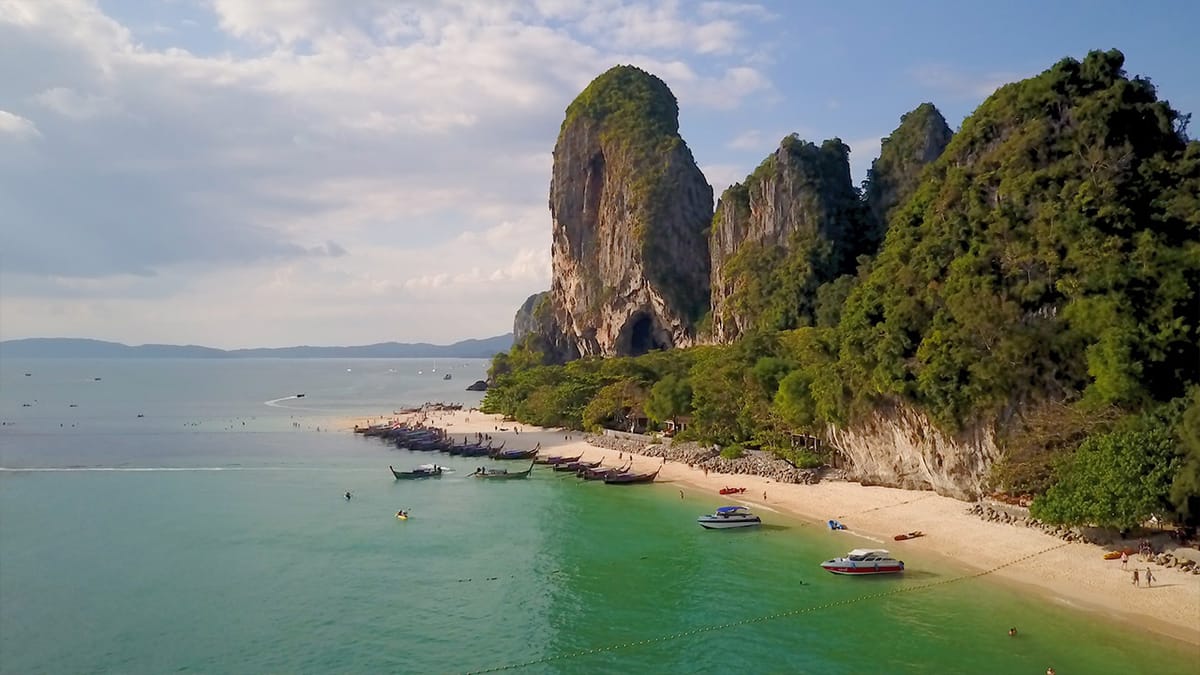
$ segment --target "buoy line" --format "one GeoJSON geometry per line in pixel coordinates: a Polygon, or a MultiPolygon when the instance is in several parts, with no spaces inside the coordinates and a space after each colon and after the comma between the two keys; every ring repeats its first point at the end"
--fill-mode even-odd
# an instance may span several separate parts
{"type": "Polygon", "coordinates": [[[670,641],[694,635],[807,614],[821,610],[858,603],[863,601],[927,589],[955,582],[986,576],[999,570],[1068,545],[1072,542],[1064,542],[1014,559],[986,570],[932,582],[900,588],[788,611],[713,625],[656,637],[548,656],[528,661],[466,672],[470,675],[515,670],[552,662],[670,641]]]}

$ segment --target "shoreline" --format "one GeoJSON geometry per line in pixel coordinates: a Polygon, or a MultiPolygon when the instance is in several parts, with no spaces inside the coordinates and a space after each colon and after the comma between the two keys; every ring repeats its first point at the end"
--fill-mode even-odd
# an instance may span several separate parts
{"type": "MultiPolygon", "coordinates": [[[[967,512],[973,504],[927,492],[827,480],[812,485],[775,482],[761,476],[710,473],[662,458],[620,451],[633,458],[635,471],[663,467],[656,483],[669,483],[668,489],[694,490],[711,502],[721,499],[718,490],[725,486],[746,487],[746,493],[724,497],[728,502],[743,504],[767,513],[776,512],[823,527],[830,518],[845,523],[848,534],[875,542],[899,555],[908,550],[935,557],[1025,591],[1194,646],[1200,646],[1200,576],[1131,558],[1128,570],[1122,570],[1120,560],[1103,560],[1103,547],[1079,542],[1069,543],[1039,530],[983,520],[967,512]],[[1152,568],[1156,586],[1132,586],[1132,570],[1152,568]],[[900,542],[891,540],[894,534],[921,529],[926,536],[900,542]]],[[[425,424],[445,428],[450,435],[486,433],[512,447],[540,444],[545,451],[583,455],[585,462],[606,458],[605,465],[616,465],[618,451],[591,445],[582,432],[540,428],[512,422],[501,422],[501,417],[472,410],[425,412],[425,424]]],[[[349,432],[355,426],[398,418],[385,415],[341,419],[336,429],[349,432]]]]}

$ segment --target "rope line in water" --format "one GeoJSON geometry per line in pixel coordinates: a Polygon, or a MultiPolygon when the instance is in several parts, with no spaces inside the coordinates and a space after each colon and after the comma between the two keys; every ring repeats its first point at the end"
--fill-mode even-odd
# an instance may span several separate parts
{"type": "Polygon", "coordinates": [[[548,656],[523,662],[505,665],[469,672],[468,675],[516,670],[560,660],[574,659],[599,653],[610,652],[646,645],[666,642],[698,634],[796,616],[834,607],[854,604],[867,600],[932,588],[938,586],[986,576],[1002,569],[1069,545],[1071,542],[1064,542],[1014,559],[986,570],[917,585],[904,587],[808,607],[804,607],[768,615],[743,619],[645,639],[548,656]]]}

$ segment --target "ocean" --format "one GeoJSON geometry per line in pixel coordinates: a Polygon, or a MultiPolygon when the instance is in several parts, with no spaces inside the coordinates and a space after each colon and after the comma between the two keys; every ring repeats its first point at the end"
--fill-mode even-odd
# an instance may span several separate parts
{"type": "Polygon", "coordinates": [[[525,481],[475,481],[466,476],[484,460],[435,456],[456,471],[438,480],[394,481],[386,467],[408,468],[435,459],[335,429],[337,419],[383,413],[429,400],[477,405],[480,395],[462,390],[486,373],[486,360],[280,359],[242,360],[0,360],[0,673],[451,673],[506,669],[526,673],[1045,673],[1194,673],[1196,649],[1006,585],[939,559],[906,558],[908,572],[897,578],[836,578],[816,566],[855,543],[810,523],[763,511],[767,525],[753,531],[705,531],[694,520],[720,504],[718,495],[686,495],[671,485],[604,486],[540,469],[525,481]],[[413,513],[407,522],[393,517],[401,507],[413,513]]]}

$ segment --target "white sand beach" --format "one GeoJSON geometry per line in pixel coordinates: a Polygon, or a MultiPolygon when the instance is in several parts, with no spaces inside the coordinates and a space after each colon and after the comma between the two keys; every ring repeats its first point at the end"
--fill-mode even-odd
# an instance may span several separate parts
{"type": "MultiPolygon", "coordinates": [[[[846,524],[849,534],[867,539],[898,554],[913,551],[942,556],[962,566],[965,575],[988,571],[987,575],[1087,611],[1093,611],[1200,647],[1200,575],[1150,564],[1155,580],[1152,587],[1131,585],[1132,569],[1141,567],[1143,580],[1148,564],[1133,555],[1124,571],[1119,560],[1103,560],[1105,549],[1092,544],[1068,543],[1035,529],[985,521],[966,512],[971,504],[928,492],[864,486],[846,481],[824,481],[815,485],[782,484],[754,476],[718,474],[653,457],[634,455],[634,470],[650,470],[663,465],[656,483],[658,489],[683,490],[684,497],[711,502],[717,499],[754,506],[766,520],[775,512],[785,513],[822,528],[830,518],[846,524]],[[746,487],[746,493],[722,498],[717,493],[724,486],[746,487]],[[917,530],[926,533],[920,538],[897,542],[892,535],[917,530]]],[[[524,448],[540,443],[548,454],[584,455],[586,461],[605,458],[605,465],[618,465],[617,452],[587,444],[582,433],[531,427],[478,412],[432,412],[425,423],[445,428],[454,435],[487,433],[513,447],[524,448]]],[[[357,418],[342,423],[345,430],[387,418],[357,418]]],[[[869,544],[853,537],[846,539],[846,549],[869,544]]]]}

